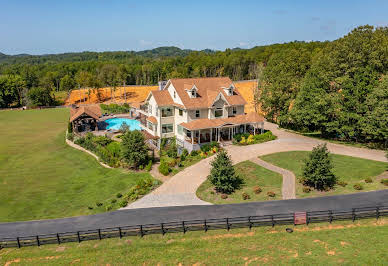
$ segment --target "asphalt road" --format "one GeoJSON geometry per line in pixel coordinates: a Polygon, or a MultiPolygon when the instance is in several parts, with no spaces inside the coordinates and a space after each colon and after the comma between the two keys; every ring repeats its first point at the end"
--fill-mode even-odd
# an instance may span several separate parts
{"type": "Polygon", "coordinates": [[[30,221],[22,222],[0,223],[0,238],[17,237],[69,232],[133,225],[147,224],[188,220],[249,216],[255,216],[288,213],[299,211],[342,210],[360,207],[388,206],[388,190],[379,190],[381,191],[365,192],[352,194],[333,196],[311,198],[248,203],[220,205],[203,205],[132,209],[115,211],[101,214],[58,219],[30,221]]]}

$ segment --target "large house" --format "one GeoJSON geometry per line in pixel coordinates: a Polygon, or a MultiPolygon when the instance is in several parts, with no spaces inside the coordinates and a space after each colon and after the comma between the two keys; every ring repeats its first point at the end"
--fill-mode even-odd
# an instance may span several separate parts
{"type": "Polygon", "coordinates": [[[262,133],[264,125],[264,118],[255,113],[245,114],[244,109],[246,102],[233,83],[228,77],[214,77],[212,78],[204,78],[170,79],[156,91],[151,91],[143,103],[133,104],[136,114],[140,119],[142,129],[154,137],[155,145],[159,147],[160,139],[175,137],[179,146],[185,148],[189,151],[200,149],[201,145],[214,141],[222,142],[231,140],[235,134],[249,132],[253,134],[262,133]]]}

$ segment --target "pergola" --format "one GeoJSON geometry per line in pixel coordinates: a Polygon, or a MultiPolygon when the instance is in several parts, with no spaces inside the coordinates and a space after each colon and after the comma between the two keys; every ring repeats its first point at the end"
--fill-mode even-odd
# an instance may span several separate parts
{"type": "Polygon", "coordinates": [[[100,107],[97,105],[95,106],[72,107],[70,111],[71,115],[70,119],[70,123],[72,124],[73,131],[76,132],[93,131],[97,129],[98,130],[97,122],[98,122],[101,116],[101,111],[100,107]]]}

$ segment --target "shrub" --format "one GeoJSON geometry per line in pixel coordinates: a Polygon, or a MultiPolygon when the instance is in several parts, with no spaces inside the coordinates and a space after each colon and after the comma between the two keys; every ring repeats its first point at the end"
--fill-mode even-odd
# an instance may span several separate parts
{"type": "Polygon", "coordinates": [[[206,153],[210,151],[211,149],[211,148],[210,144],[205,144],[201,146],[201,151],[204,153],[206,153]]]}
{"type": "Polygon", "coordinates": [[[151,170],[152,166],[152,160],[149,160],[148,164],[146,165],[145,170],[149,172],[151,170]]]}
{"type": "Polygon", "coordinates": [[[94,208],[92,206],[88,206],[88,209],[91,210],[94,208]]]}
{"type": "Polygon", "coordinates": [[[167,163],[163,161],[162,161],[159,166],[158,168],[159,172],[165,176],[167,176],[169,174],[170,170],[170,169],[167,163]]]}
{"type": "Polygon", "coordinates": [[[250,195],[245,192],[243,192],[242,195],[243,200],[246,200],[250,199],[250,195]]]}
{"type": "Polygon", "coordinates": [[[267,195],[270,197],[275,197],[276,195],[277,194],[271,191],[270,191],[266,193],[268,194],[267,195]]]}
{"type": "Polygon", "coordinates": [[[181,156],[180,155],[181,161],[184,161],[189,154],[188,155],[188,150],[187,149],[183,149],[181,156]]]}
{"type": "Polygon", "coordinates": [[[255,186],[253,189],[253,192],[256,194],[258,194],[262,192],[262,190],[259,186],[255,186]]]}
{"type": "Polygon", "coordinates": [[[109,138],[105,136],[96,136],[98,137],[93,137],[93,142],[97,144],[97,145],[106,146],[113,141],[109,138]]]}
{"type": "Polygon", "coordinates": [[[374,181],[369,177],[364,180],[366,184],[367,183],[371,183],[374,181]]]}
{"type": "Polygon", "coordinates": [[[121,193],[117,193],[116,196],[117,198],[121,198],[122,196],[122,194],[121,193]]]}
{"type": "Polygon", "coordinates": [[[68,122],[68,127],[67,131],[68,133],[72,133],[73,132],[72,123],[68,122]]]}
{"type": "Polygon", "coordinates": [[[384,178],[386,179],[383,179],[379,182],[382,184],[386,186],[388,186],[388,178],[384,178]]]}
{"type": "Polygon", "coordinates": [[[231,161],[230,157],[226,151],[221,151],[211,163],[212,168],[208,177],[210,181],[215,187],[217,191],[228,194],[234,191],[241,185],[242,181],[237,175],[231,161]]]}
{"type": "Polygon", "coordinates": [[[322,190],[325,188],[329,188],[333,187],[337,180],[336,176],[332,173],[331,169],[333,168],[330,156],[326,146],[326,144],[322,145],[319,145],[313,148],[312,152],[309,154],[309,158],[305,162],[303,169],[302,179],[302,183],[306,186],[314,187],[315,189],[322,190]]]}
{"type": "Polygon", "coordinates": [[[254,139],[253,135],[249,135],[249,137],[247,139],[247,144],[253,144],[254,143],[254,139]]]}
{"type": "Polygon", "coordinates": [[[176,159],[178,157],[177,152],[176,140],[175,137],[171,139],[167,149],[167,153],[166,151],[168,157],[176,159]]]}
{"type": "Polygon", "coordinates": [[[119,205],[121,207],[126,207],[128,203],[128,201],[124,200],[120,202],[119,205]]]}
{"type": "Polygon", "coordinates": [[[67,139],[71,141],[75,140],[74,139],[74,134],[72,133],[68,133],[67,135],[67,139]]]}
{"type": "Polygon", "coordinates": [[[240,143],[242,139],[243,138],[241,137],[248,138],[250,134],[248,133],[244,133],[240,134],[237,134],[233,136],[233,142],[236,143],[240,143]]]}
{"type": "Polygon", "coordinates": [[[343,187],[347,186],[348,183],[344,181],[337,181],[337,184],[343,187]]]}
{"type": "Polygon", "coordinates": [[[353,188],[357,190],[362,190],[363,188],[363,186],[359,183],[355,183],[357,184],[354,184],[353,188]]]}
{"type": "Polygon", "coordinates": [[[103,203],[101,202],[96,202],[96,206],[99,207],[103,205],[103,203]]]}
{"type": "Polygon", "coordinates": [[[213,141],[210,143],[210,147],[212,148],[217,147],[215,148],[219,148],[219,143],[217,141],[213,141]]]}
{"type": "MultiPolygon", "coordinates": [[[[221,199],[227,199],[228,197],[228,195],[226,194],[221,194],[221,199]]],[[[213,193],[214,193],[214,192],[213,191],[213,193]]]]}
{"type": "Polygon", "coordinates": [[[193,157],[198,155],[198,151],[196,150],[192,150],[190,154],[190,156],[194,156],[193,157]]]}
{"type": "Polygon", "coordinates": [[[120,127],[119,130],[119,132],[123,133],[127,133],[125,132],[130,131],[130,126],[125,122],[123,122],[120,127]]]}
{"type": "Polygon", "coordinates": [[[108,205],[105,207],[106,211],[108,211],[112,210],[113,206],[112,205],[108,205]]]}
{"type": "Polygon", "coordinates": [[[307,186],[304,186],[302,190],[303,190],[304,193],[309,193],[311,190],[311,188],[307,186]]]}
{"type": "Polygon", "coordinates": [[[242,136],[240,143],[242,145],[246,145],[247,143],[245,136],[242,136]]]}
{"type": "Polygon", "coordinates": [[[113,204],[117,202],[117,200],[116,199],[112,199],[111,202],[113,204]]]}

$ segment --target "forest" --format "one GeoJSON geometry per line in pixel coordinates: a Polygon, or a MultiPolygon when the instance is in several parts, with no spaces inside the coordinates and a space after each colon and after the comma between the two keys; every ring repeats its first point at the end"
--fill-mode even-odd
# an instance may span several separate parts
{"type": "Polygon", "coordinates": [[[388,27],[376,27],[365,25],[354,29],[346,35],[334,41],[316,42],[293,42],[260,46],[249,49],[227,49],[223,51],[202,50],[204,51],[182,50],[176,47],[161,47],[147,51],[89,52],[48,55],[5,55],[0,53],[0,108],[25,105],[40,106],[56,104],[53,98],[53,91],[67,91],[80,87],[99,88],[107,86],[130,85],[149,85],[172,78],[228,76],[233,80],[257,79],[259,85],[254,94],[255,103],[269,121],[273,121],[284,127],[305,132],[319,132],[325,137],[357,142],[373,143],[381,147],[388,147],[388,27]]]}

